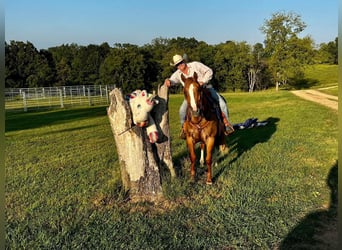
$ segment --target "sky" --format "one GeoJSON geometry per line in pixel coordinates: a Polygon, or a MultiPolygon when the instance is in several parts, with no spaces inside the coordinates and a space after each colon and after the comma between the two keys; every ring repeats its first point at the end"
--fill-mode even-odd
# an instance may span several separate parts
{"type": "Polygon", "coordinates": [[[263,43],[265,36],[259,29],[275,12],[293,12],[301,16],[302,21],[308,26],[298,37],[310,36],[317,45],[335,40],[338,35],[338,14],[339,0],[189,0],[37,0],[5,0],[5,38],[6,42],[13,40],[33,43],[36,48],[41,49],[73,43],[86,46],[90,44],[95,44],[99,45],[105,42],[112,46],[116,43],[128,43],[140,46],[151,43],[156,38],[174,38],[181,37],[192,38],[213,45],[228,41],[245,42],[252,45],[256,43],[263,43]]]}

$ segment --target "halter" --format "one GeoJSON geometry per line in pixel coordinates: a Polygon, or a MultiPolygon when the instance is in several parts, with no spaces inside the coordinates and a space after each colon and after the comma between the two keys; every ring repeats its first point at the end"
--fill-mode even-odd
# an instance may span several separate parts
{"type": "Polygon", "coordinates": [[[207,122],[201,126],[197,123],[190,122],[192,121],[190,119],[189,123],[191,126],[196,127],[199,131],[200,133],[201,131],[201,130],[205,128],[209,123],[209,121],[205,121],[207,122]]]}

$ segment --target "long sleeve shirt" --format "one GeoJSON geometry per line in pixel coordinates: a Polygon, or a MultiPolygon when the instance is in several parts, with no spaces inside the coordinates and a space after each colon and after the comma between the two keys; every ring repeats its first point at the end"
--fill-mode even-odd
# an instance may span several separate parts
{"type": "MultiPolygon", "coordinates": [[[[200,62],[195,61],[193,62],[187,63],[188,69],[189,67],[188,74],[184,74],[186,78],[187,77],[192,77],[195,71],[197,74],[198,78],[198,82],[203,82],[205,85],[212,79],[213,73],[212,69],[200,62]]],[[[171,76],[169,79],[171,83],[171,85],[175,85],[181,83],[184,87],[184,83],[181,79],[181,75],[182,73],[178,68],[171,76]]]]}

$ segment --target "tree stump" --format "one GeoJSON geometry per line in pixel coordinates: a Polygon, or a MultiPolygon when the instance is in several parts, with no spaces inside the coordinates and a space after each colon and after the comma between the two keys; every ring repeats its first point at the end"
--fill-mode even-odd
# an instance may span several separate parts
{"type": "Polygon", "coordinates": [[[154,201],[163,196],[162,193],[161,179],[159,170],[162,163],[169,167],[172,176],[176,175],[173,168],[169,131],[168,112],[168,92],[167,87],[159,86],[158,91],[162,95],[157,97],[160,102],[153,108],[153,113],[159,134],[159,138],[156,144],[151,144],[146,133],[146,129],[134,126],[131,111],[128,103],[125,99],[120,89],[116,88],[110,92],[110,98],[111,102],[107,112],[116,145],[118,157],[120,162],[121,177],[124,189],[128,192],[131,200],[136,201],[154,201]]]}
{"type": "Polygon", "coordinates": [[[172,178],[176,176],[172,159],[171,142],[169,124],[168,97],[169,93],[168,91],[168,87],[163,84],[158,86],[158,94],[156,98],[160,103],[152,110],[152,115],[156,123],[159,134],[159,138],[156,144],[158,156],[159,164],[161,165],[166,165],[170,172],[172,178]]]}

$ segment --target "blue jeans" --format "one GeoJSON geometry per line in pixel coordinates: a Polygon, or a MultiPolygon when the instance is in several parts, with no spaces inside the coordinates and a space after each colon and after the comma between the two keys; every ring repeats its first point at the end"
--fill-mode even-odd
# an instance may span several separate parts
{"type": "MultiPolygon", "coordinates": [[[[224,114],[229,122],[230,122],[228,114],[229,114],[228,111],[227,103],[225,101],[222,97],[222,96],[217,93],[214,88],[211,87],[207,89],[209,90],[211,95],[214,100],[219,102],[219,105],[221,110],[224,114]]],[[[179,110],[180,121],[182,126],[183,126],[186,117],[187,103],[185,99],[184,100],[179,110]]]]}

